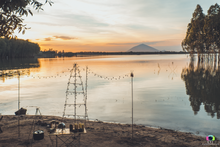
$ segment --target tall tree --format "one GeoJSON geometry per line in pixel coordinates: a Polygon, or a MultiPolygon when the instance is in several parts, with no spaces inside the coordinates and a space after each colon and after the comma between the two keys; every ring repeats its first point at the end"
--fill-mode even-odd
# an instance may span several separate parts
{"type": "Polygon", "coordinates": [[[38,1],[36,0],[0,0],[0,37],[3,37],[10,38],[13,36],[14,30],[18,29],[19,34],[21,31],[24,35],[26,29],[28,29],[24,23],[23,25],[23,21],[22,16],[28,16],[28,14],[29,14],[33,15],[32,11],[27,7],[29,6],[33,6],[34,9],[40,11],[38,10],[43,10],[42,7],[42,6],[47,3],[49,3],[51,6],[53,2],[50,0],[46,0],[44,4],[38,1]]]}
{"type": "Polygon", "coordinates": [[[182,47],[184,51],[192,52],[197,51],[199,53],[203,52],[204,50],[204,33],[203,29],[204,25],[204,20],[205,16],[202,9],[200,5],[197,5],[197,6],[193,14],[193,16],[190,23],[189,22],[188,26],[185,39],[182,42],[182,47]]]}
{"type": "Polygon", "coordinates": [[[211,6],[208,11],[208,13],[205,18],[204,30],[206,38],[207,47],[206,47],[208,51],[212,51],[216,52],[220,47],[220,7],[216,2],[216,4],[211,6]]]}

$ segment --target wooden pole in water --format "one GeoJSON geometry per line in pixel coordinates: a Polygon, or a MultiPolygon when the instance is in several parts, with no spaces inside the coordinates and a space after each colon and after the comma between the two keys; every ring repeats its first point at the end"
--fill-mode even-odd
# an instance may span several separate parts
{"type": "MultiPolygon", "coordinates": [[[[20,73],[18,70],[18,111],[20,108],[20,73]]],[[[20,137],[20,116],[18,116],[18,140],[20,137]]]]}
{"type": "Polygon", "coordinates": [[[87,88],[88,84],[87,86],[88,74],[88,66],[86,66],[86,78],[85,91],[86,94],[84,95],[86,95],[85,98],[84,105],[85,103],[85,126],[83,127],[86,127],[86,123],[87,111],[87,104],[86,106],[87,100],[87,88]]]}
{"type": "Polygon", "coordinates": [[[77,123],[76,118],[76,94],[77,96],[76,89],[77,86],[76,85],[77,78],[76,80],[77,69],[77,65],[75,62],[74,67],[74,94],[75,92],[74,99],[74,111],[75,123],[77,123]]]}
{"type": "Polygon", "coordinates": [[[20,108],[20,72],[18,70],[18,111],[20,108]]]}
{"type": "Polygon", "coordinates": [[[133,79],[134,75],[132,71],[130,77],[131,75],[131,89],[132,103],[132,141],[133,139],[133,79]]]}

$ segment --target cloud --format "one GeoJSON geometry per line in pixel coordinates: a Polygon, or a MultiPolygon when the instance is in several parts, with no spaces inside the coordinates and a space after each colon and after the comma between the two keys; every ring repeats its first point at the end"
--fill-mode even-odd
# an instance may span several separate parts
{"type": "MultiPolygon", "coordinates": [[[[54,45],[54,43],[49,44],[51,43],[43,43],[39,45],[42,46],[48,46],[55,48],[55,47],[53,47],[54,45]]],[[[61,46],[62,47],[66,45],[63,44],[55,44],[56,47],[59,46],[61,46]]]]}
{"type": "Polygon", "coordinates": [[[44,38],[44,41],[52,41],[53,39],[57,39],[68,40],[79,39],[75,37],[63,36],[52,36],[54,37],[50,37],[44,38]]]}
{"type": "MultiPolygon", "coordinates": [[[[158,47],[176,46],[179,48],[181,41],[185,36],[187,26],[198,3],[203,7],[204,12],[207,11],[209,6],[215,3],[215,0],[204,1],[194,0],[196,1],[188,0],[181,0],[177,1],[169,0],[165,2],[161,0],[156,0],[152,1],[148,0],[106,0],[102,1],[98,0],[74,0],[76,1],[68,0],[63,1],[53,0],[57,2],[51,8],[49,5],[45,5],[45,11],[41,11],[40,13],[35,13],[35,17],[29,17],[25,18],[25,22],[33,28],[24,35],[31,39],[36,37],[45,43],[62,43],[66,45],[68,43],[82,43],[81,47],[76,47],[85,50],[89,49],[93,50],[97,49],[96,45],[101,49],[107,50],[105,51],[126,50],[133,46],[143,43],[157,48],[158,47]],[[171,42],[167,40],[179,39],[179,40],[171,42]]],[[[71,44],[69,49],[73,48],[71,44]]]]}
{"type": "Polygon", "coordinates": [[[57,39],[68,40],[79,39],[75,37],[63,36],[52,36],[56,38],[57,39]]]}
{"type": "Polygon", "coordinates": [[[46,38],[44,38],[44,41],[51,41],[53,39],[50,37],[46,38]]]}

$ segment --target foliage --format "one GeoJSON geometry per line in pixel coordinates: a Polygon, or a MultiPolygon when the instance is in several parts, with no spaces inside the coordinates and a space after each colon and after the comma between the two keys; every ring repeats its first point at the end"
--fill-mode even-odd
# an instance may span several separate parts
{"type": "Polygon", "coordinates": [[[211,52],[215,52],[220,51],[219,49],[220,45],[220,7],[218,4],[215,4],[210,7],[207,15],[204,14],[202,9],[200,5],[197,5],[190,23],[188,25],[186,34],[185,38],[182,42],[182,46],[183,50],[192,53],[196,52],[198,53],[211,52]]]}
{"type": "MultiPolygon", "coordinates": [[[[12,35],[14,32],[14,30],[18,29],[19,33],[21,32],[24,34],[26,29],[28,29],[24,23],[23,25],[23,21],[22,16],[28,16],[28,14],[29,14],[33,15],[32,11],[27,7],[29,6],[33,6],[34,9],[40,11],[38,10],[43,10],[42,7],[44,4],[37,1],[38,0],[1,0],[0,3],[0,37],[4,37],[9,38],[13,37],[12,35]]],[[[45,3],[49,3],[51,6],[53,2],[49,0],[46,0],[45,3]]]]}
{"type": "Polygon", "coordinates": [[[220,19],[219,21],[220,15],[220,6],[217,4],[213,5],[212,5],[208,11],[208,13],[205,19],[205,24],[204,28],[206,37],[207,38],[207,42],[209,42],[209,45],[207,47],[208,50],[212,50],[212,51],[216,52],[219,47],[220,49],[220,27],[219,29],[220,23],[220,19]]]}
{"type": "Polygon", "coordinates": [[[191,23],[188,24],[188,27],[186,37],[182,43],[183,48],[184,52],[185,50],[189,51],[194,52],[195,50],[199,52],[201,49],[202,51],[203,41],[203,30],[205,14],[204,16],[203,11],[200,5],[197,5],[197,7],[194,12],[193,14],[193,18],[191,19],[191,23]]]}
{"type": "Polygon", "coordinates": [[[39,45],[35,43],[32,43],[27,40],[23,40],[14,38],[12,39],[0,38],[0,59],[5,58],[11,58],[28,57],[32,57],[36,54],[39,53],[40,49],[39,45]]]}

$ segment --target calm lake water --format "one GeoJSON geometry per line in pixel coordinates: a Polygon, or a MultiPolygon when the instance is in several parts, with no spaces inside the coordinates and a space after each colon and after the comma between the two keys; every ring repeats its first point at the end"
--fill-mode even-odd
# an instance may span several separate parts
{"type": "MultiPolygon", "coordinates": [[[[0,71],[9,72],[15,72],[18,68],[22,73],[20,79],[20,86],[21,106],[28,109],[28,114],[35,115],[35,106],[40,107],[40,110],[43,115],[53,115],[62,116],[64,108],[68,80],[70,76],[70,69],[72,69],[74,63],[78,63],[83,83],[85,85],[86,74],[85,69],[87,65],[89,70],[88,77],[88,81],[87,106],[89,119],[112,122],[131,123],[131,81],[130,72],[134,71],[134,123],[149,126],[167,128],[182,131],[192,132],[201,136],[214,135],[220,138],[220,125],[219,121],[220,115],[220,69],[214,59],[210,60],[198,61],[196,56],[193,62],[188,55],[125,55],[121,56],[103,56],[81,57],[59,58],[24,59],[10,60],[0,60],[0,71]]],[[[0,113],[4,115],[13,115],[18,108],[18,80],[17,76],[6,76],[0,76],[0,113]]]]}

